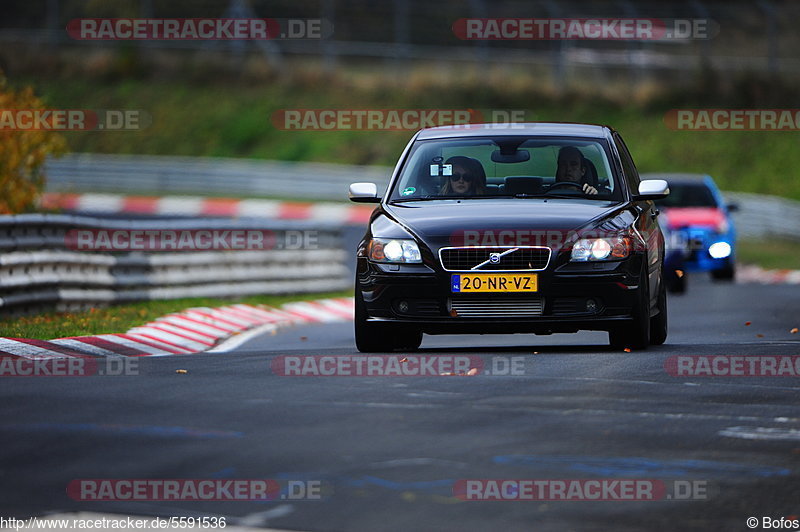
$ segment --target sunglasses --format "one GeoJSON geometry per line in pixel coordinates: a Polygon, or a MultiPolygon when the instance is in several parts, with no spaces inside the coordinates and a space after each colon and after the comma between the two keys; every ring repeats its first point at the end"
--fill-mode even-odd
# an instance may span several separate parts
{"type": "Polygon", "coordinates": [[[464,180],[466,182],[472,182],[473,180],[473,176],[468,174],[462,173],[455,173],[450,176],[450,179],[452,182],[456,182],[460,180],[464,180]]]}

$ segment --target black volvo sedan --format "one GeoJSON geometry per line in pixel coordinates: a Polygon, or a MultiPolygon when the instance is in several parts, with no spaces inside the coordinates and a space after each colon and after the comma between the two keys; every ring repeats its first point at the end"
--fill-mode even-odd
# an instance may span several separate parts
{"type": "Polygon", "coordinates": [[[644,349],[650,344],[662,344],[667,336],[667,303],[663,277],[664,243],[653,201],[668,196],[668,184],[661,180],[641,180],[621,136],[608,126],[558,123],[490,124],[430,128],[419,131],[404,150],[382,198],[374,183],[355,183],[350,186],[351,201],[378,203],[357,251],[355,331],[356,346],[362,353],[419,348],[424,334],[525,333],[545,334],[597,330],[608,331],[611,346],[644,349]]]}

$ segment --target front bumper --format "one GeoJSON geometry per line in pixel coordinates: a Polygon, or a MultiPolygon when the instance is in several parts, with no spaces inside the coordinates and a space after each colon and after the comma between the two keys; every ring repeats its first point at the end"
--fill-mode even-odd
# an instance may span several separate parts
{"type": "Polygon", "coordinates": [[[688,248],[688,253],[684,263],[685,270],[689,272],[701,272],[719,270],[729,268],[734,262],[735,258],[735,246],[734,239],[731,235],[718,233],[710,230],[691,228],[683,229],[688,248]],[[715,258],[710,255],[709,249],[713,243],[722,242],[728,243],[731,247],[731,252],[729,256],[722,258],[715,258]]]}
{"type": "Polygon", "coordinates": [[[641,276],[643,255],[635,255],[623,261],[603,263],[568,263],[555,267],[551,264],[546,271],[535,272],[538,276],[538,290],[534,293],[452,293],[450,289],[451,272],[436,270],[424,265],[408,265],[394,266],[373,263],[362,257],[358,259],[356,287],[364,301],[368,321],[394,322],[414,326],[429,334],[492,333],[532,332],[542,334],[583,330],[609,330],[631,319],[643,288],[641,276]],[[464,317],[465,301],[486,311],[464,317]],[[517,308],[526,309],[530,315],[520,316],[517,308]]]}

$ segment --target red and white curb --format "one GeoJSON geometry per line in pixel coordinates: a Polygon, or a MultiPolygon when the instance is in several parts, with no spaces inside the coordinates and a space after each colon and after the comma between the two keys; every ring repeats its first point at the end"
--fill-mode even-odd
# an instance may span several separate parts
{"type": "Polygon", "coordinates": [[[71,194],[47,193],[42,196],[40,206],[46,209],[60,209],[91,214],[117,214],[121,213],[155,215],[174,215],[200,217],[250,217],[289,220],[303,220],[332,222],[344,224],[362,224],[368,221],[374,207],[331,202],[303,203],[261,199],[241,199],[182,196],[159,197],[131,196],[112,194],[71,194]]]}
{"type": "Polygon", "coordinates": [[[775,269],[769,270],[753,265],[737,265],[736,280],[739,283],[773,284],[800,284],[800,270],[780,269],[775,269]]]}
{"type": "Polygon", "coordinates": [[[217,308],[199,307],[167,315],[121,334],[107,334],[46,340],[15,338],[0,338],[0,356],[15,356],[35,360],[76,357],[165,356],[197,353],[205,351],[221,352],[231,350],[253,336],[282,327],[298,324],[353,321],[354,303],[352,298],[333,298],[329,299],[288,303],[279,308],[275,308],[259,305],[236,304],[217,308]]]}

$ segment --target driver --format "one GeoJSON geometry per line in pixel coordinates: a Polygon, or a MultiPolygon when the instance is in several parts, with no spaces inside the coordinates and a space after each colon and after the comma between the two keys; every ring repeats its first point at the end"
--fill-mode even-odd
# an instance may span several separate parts
{"type": "Polygon", "coordinates": [[[555,183],[566,182],[570,182],[582,185],[581,189],[585,194],[592,195],[598,194],[598,190],[584,181],[584,177],[588,170],[584,163],[584,159],[579,149],[573,146],[565,146],[560,149],[558,154],[557,169],[555,179],[555,183]]]}

